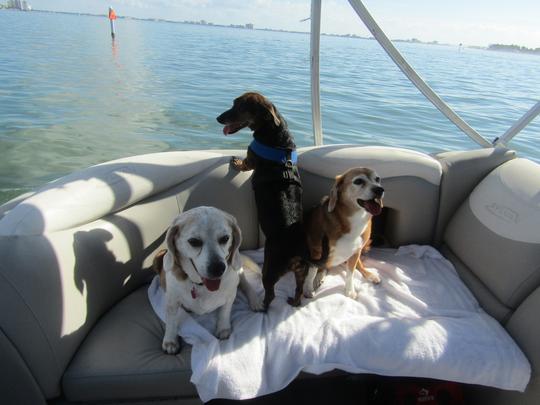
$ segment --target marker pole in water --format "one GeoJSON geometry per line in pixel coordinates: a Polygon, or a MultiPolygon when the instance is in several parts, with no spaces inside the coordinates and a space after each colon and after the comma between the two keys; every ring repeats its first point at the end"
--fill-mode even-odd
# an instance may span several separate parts
{"type": "Polygon", "coordinates": [[[118,19],[117,18],[116,14],[112,7],[109,7],[109,10],[108,17],[110,21],[111,29],[111,34],[112,38],[115,38],[115,33],[114,20],[118,19]]]}

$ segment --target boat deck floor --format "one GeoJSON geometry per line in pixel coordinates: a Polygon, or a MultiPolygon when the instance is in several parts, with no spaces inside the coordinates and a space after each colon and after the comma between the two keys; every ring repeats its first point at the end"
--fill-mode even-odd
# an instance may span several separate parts
{"type": "Polygon", "coordinates": [[[330,377],[311,377],[297,379],[284,389],[278,392],[261,397],[243,401],[223,400],[214,400],[206,403],[210,405],[224,405],[243,404],[256,405],[321,404],[344,405],[410,405],[419,403],[443,405],[466,405],[461,396],[461,388],[459,384],[442,382],[437,380],[414,378],[388,377],[369,375],[342,375],[330,377]],[[431,391],[419,401],[418,394],[423,387],[431,391]]]}

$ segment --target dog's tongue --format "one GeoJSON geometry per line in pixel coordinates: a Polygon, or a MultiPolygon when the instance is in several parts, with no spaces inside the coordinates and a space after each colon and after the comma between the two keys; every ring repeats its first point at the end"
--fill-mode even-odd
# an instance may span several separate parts
{"type": "Polygon", "coordinates": [[[231,131],[231,127],[229,125],[225,125],[223,128],[223,133],[225,136],[229,135],[230,131],[231,131]]]}
{"type": "Polygon", "coordinates": [[[202,280],[204,284],[209,291],[215,291],[219,289],[220,285],[221,279],[212,279],[202,278],[202,280]]]}
{"type": "Polygon", "coordinates": [[[380,214],[382,210],[382,208],[379,202],[375,200],[364,201],[364,207],[371,215],[375,216],[380,214]]]}

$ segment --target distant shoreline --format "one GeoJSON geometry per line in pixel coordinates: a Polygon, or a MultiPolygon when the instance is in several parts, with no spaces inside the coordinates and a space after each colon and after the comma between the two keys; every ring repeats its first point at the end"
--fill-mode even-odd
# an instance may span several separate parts
{"type": "MultiPolygon", "coordinates": [[[[251,24],[240,25],[234,24],[225,25],[221,24],[217,24],[203,20],[197,21],[182,21],[157,18],[144,18],[128,16],[118,16],[118,19],[145,21],[179,24],[198,25],[213,27],[232,28],[250,30],[291,33],[309,35],[310,31],[294,31],[282,29],[262,28],[256,28],[251,24]]],[[[540,48],[529,48],[517,45],[492,44],[486,47],[470,45],[465,48],[525,54],[540,55],[540,48]]],[[[392,39],[392,42],[411,43],[428,45],[451,46],[462,46],[462,44],[458,44],[440,43],[436,40],[427,42],[414,38],[409,39],[392,39]]],[[[107,14],[82,13],[61,11],[45,10],[34,9],[31,11],[36,12],[58,14],[79,15],[95,17],[107,17],[107,14]]],[[[321,36],[337,37],[357,39],[376,40],[373,36],[367,37],[354,34],[321,33],[321,36]]]]}
{"type": "MultiPolygon", "coordinates": [[[[262,28],[256,28],[251,24],[240,25],[236,24],[231,24],[227,25],[221,24],[217,24],[203,20],[197,21],[182,21],[157,18],[144,18],[128,16],[117,16],[118,19],[145,21],[179,24],[198,25],[212,27],[231,28],[260,31],[281,32],[297,34],[309,35],[310,31],[295,31],[282,29],[262,28]]],[[[58,11],[33,9],[33,11],[37,12],[58,14],[81,15],[95,17],[107,17],[107,14],[79,13],[74,12],[58,11]]],[[[444,44],[437,41],[424,42],[415,38],[410,39],[392,39],[393,42],[417,43],[420,44],[434,45],[455,46],[452,44],[444,44]]],[[[370,40],[375,40],[375,37],[366,37],[354,34],[321,33],[321,36],[337,37],[370,40]]]]}
{"type": "Polygon", "coordinates": [[[487,49],[487,50],[494,51],[498,51],[516,53],[524,53],[529,54],[540,55],[540,48],[535,48],[535,49],[517,45],[491,44],[487,49]]]}

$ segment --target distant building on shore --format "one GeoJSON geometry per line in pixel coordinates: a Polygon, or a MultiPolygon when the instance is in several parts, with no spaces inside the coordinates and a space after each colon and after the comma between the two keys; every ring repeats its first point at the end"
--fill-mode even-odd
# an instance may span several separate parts
{"type": "Polygon", "coordinates": [[[9,9],[17,9],[23,11],[31,11],[32,9],[31,5],[25,0],[8,0],[7,3],[6,7],[9,9]]]}

